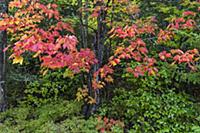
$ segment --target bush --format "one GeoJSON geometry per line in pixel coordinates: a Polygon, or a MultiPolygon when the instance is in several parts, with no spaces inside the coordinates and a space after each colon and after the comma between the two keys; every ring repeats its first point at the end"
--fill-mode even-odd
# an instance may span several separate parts
{"type": "Polygon", "coordinates": [[[47,132],[50,127],[49,131],[52,131],[57,128],[55,127],[67,119],[71,120],[75,119],[72,117],[81,116],[80,114],[82,103],[70,101],[58,101],[56,102],[47,104],[37,108],[34,108],[30,106],[26,107],[21,107],[9,109],[8,111],[1,113],[0,114],[0,132],[3,133],[10,132],[8,133],[27,132],[25,133],[40,131],[42,132],[45,127],[47,132]]]}
{"type": "Polygon", "coordinates": [[[104,130],[108,133],[116,133],[114,132],[122,133],[123,131],[123,126],[121,126],[121,122],[110,119],[108,122],[103,119],[99,119],[99,117],[93,117],[91,116],[90,118],[86,119],[81,114],[81,109],[82,103],[78,102],[70,101],[56,101],[58,102],[54,102],[34,108],[30,106],[14,108],[12,108],[6,111],[7,112],[0,113],[0,132],[3,133],[33,133],[31,132],[38,133],[80,133],[97,133],[104,130]]]}
{"type": "Polygon", "coordinates": [[[73,78],[69,78],[64,76],[65,72],[62,70],[57,70],[59,71],[54,71],[43,76],[42,76],[37,80],[28,84],[25,90],[25,99],[24,101],[28,104],[40,106],[40,105],[45,104],[52,101],[55,101],[60,98],[63,98],[68,100],[75,99],[76,95],[76,89],[80,87],[81,85],[80,80],[80,76],[78,75],[73,78]]]}
{"type": "Polygon", "coordinates": [[[194,104],[188,100],[187,96],[182,94],[177,94],[171,90],[164,93],[158,93],[146,91],[142,90],[144,89],[139,89],[135,91],[128,91],[121,89],[116,92],[116,96],[112,100],[112,102],[107,105],[102,107],[100,113],[102,115],[106,115],[113,118],[120,119],[124,120],[128,129],[132,132],[161,132],[159,133],[168,132],[192,132],[194,127],[199,127],[198,125],[200,121],[197,120],[197,115],[194,108],[194,104]]]}

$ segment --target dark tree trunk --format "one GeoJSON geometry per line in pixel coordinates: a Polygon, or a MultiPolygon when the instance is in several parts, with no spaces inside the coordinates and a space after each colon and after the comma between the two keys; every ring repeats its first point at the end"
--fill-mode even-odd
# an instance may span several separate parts
{"type": "MultiPolygon", "coordinates": [[[[96,46],[95,53],[98,60],[98,65],[97,63],[94,67],[94,71],[96,71],[103,66],[103,60],[105,55],[104,51],[105,51],[106,48],[107,50],[107,46],[103,45],[105,44],[106,34],[107,30],[105,22],[107,14],[106,10],[103,9],[103,7],[102,8],[99,13],[99,16],[97,18],[97,33],[95,41],[96,41],[95,46],[96,46]]],[[[92,108],[91,112],[95,112],[100,104],[101,100],[100,94],[101,96],[101,90],[97,89],[95,91],[95,97],[96,103],[92,108]]],[[[107,5],[103,5],[106,4],[101,2],[97,3],[97,6],[106,6],[107,7],[110,1],[111,0],[108,0],[107,5]]],[[[97,77],[97,83],[100,79],[101,81],[100,77],[97,77]]]]}
{"type": "MultiPolygon", "coordinates": [[[[107,7],[110,2],[110,0],[108,0],[107,4],[104,4],[106,3],[100,1],[95,4],[94,7],[97,6],[101,6],[101,8],[99,12],[99,16],[97,18],[97,29],[92,29],[94,28],[89,27],[88,22],[88,13],[86,10],[84,14],[80,13],[81,27],[81,38],[82,46],[83,48],[88,47],[92,48],[94,50],[96,57],[98,60],[98,64],[95,64],[92,69],[87,76],[87,85],[89,93],[89,95],[95,98],[96,103],[92,105],[85,103],[85,105],[83,109],[83,113],[87,118],[90,114],[95,112],[100,104],[101,100],[100,93],[101,95],[101,91],[99,89],[93,90],[92,86],[93,74],[95,72],[100,68],[101,68],[103,64],[103,60],[105,55],[104,51],[107,49],[105,45],[104,46],[105,42],[106,33],[107,31],[105,22],[107,14],[107,13],[104,9],[105,5],[107,7]],[[88,28],[90,28],[95,32],[93,42],[91,46],[89,46],[88,39],[88,28]]],[[[84,9],[87,9],[88,7],[88,0],[85,0],[85,5],[83,6],[83,4],[82,0],[79,0],[79,6],[82,7],[84,7],[84,9]]],[[[101,80],[98,76],[96,79],[97,82],[101,80]]]]}
{"type": "MultiPolygon", "coordinates": [[[[5,59],[6,55],[5,57],[5,52],[3,52],[3,50],[5,47],[7,42],[7,38],[6,31],[0,31],[0,111],[4,111],[6,108],[5,92],[5,87],[4,85],[5,81],[4,83],[5,77],[5,63],[6,65],[5,61],[6,61],[5,59]]],[[[2,13],[6,13],[7,11],[7,4],[6,0],[0,0],[0,19],[2,19],[1,13],[2,15],[2,13]]]]}

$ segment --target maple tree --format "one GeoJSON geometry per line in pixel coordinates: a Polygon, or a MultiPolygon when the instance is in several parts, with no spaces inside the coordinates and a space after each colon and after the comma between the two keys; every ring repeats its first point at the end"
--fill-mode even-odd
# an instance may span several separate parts
{"type": "MultiPolygon", "coordinates": [[[[102,51],[100,48],[96,54],[97,58],[95,58],[95,53],[88,48],[78,51],[77,49],[78,39],[73,35],[74,31],[70,24],[63,22],[62,18],[57,9],[57,4],[51,4],[45,5],[36,0],[34,1],[24,0],[20,1],[16,0],[9,3],[9,10],[16,10],[13,15],[3,14],[4,19],[0,21],[0,30],[7,30],[9,34],[12,34],[12,41],[15,45],[9,45],[12,49],[12,55],[8,58],[13,59],[13,63],[23,63],[23,54],[28,51],[34,53],[33,58],[39,57],[42,67],[53,69],[67,67],[75,73],[82,71],[90,72],[91,66],[97,64],[97,59],[99,59],[99,66],[93,76],[92,87],[95,89],[102,89],[105,85],[104,81],[95,80],[99,78],[108,82],[113,82],[113,78],[111,76],[114,71],[114,67],[119,64],[123,60],[134,60],[141,63],[136,68],[127,67],[127,72],[132,73],[135,77],[144,76],[146,72],[150,75],[154,75],[159,70],[155,67],[156,59],[152,57],[148,57],[148,50],[145,41],[140,37],[146,34],[152,35],[156,35],[157,28],[154,24],[154,18],[142,22],[140,19],[130,26],[126,25],[123,29],[121,26],[115,26],[107,33],[111,35],[110,40],[116,37],[129,43],[128,46],[117,47],[114,53],[114,56],[109,57],[108,62],[104,66],[102,63],[102,51]],[[48,28],[41,28],[40,25],[48,20],[54,22],[46,25],[48,28]]],[[[183,12],[183,18],[175,18],[166,30],[161,30],[158,34],[158,43],[172,39],[174,35],[174,30],[184,29],[192,29],[195,25],[195,21],[189,17],[194,17],[197,13],[190,11],[183,12]]],[[[162,61],[171,57],[171,54],[178,54],[173,59],[179,63],[186,62],[192,68],[193,60],[198,60],[198,50],[194,48],[193,53],[190,51],[186,52],[185,54],[179,50],[173,50],[169,53],[161,52],[159,55],[162,61]]],[[[98,20],[101,16],[102,12],[111,12],[112,7],[107,6],[105,1],[97,1],[92,4],[96,5],[91,14],[92,17],[98,20]]],[[[139,9],[135,4],[131,5],[126,1],[116,1],[112,4],[127,4],[132,7],[126,9],[126,14],[139,14],[139,9]],[[130,10],[131,8],[135,10],[130,10]]],[[[109,24],[112,20],[105,20],[104,24],[109,24]]],[[[97,44],[100,46],[105,44],[97,44]]]]}
{"type": "Polygon", "coordinates": [[[35,1],[24,0],[20,1],[14,0],[16,1],[10,2],[9,6],[10,10],[19,9],[13,14],[15,15],[10,15],[4,14],[4,19],[0,21],[0,30],[7,30],[9,34],[12,34],[13,38],[14,45],[9,45],[9,47],[12,47],[12,55],[8,58],[13,59],[13,64],[18,63],[23,64],[23,59],[22,55],[26,52],[30,52],[34,53],[33,58],[39,57],[40,61],[42,62],[41,66],[44,67],[53,69],[67,67],[75,73],[79,73],[81,71],[89,71],[91,65],[97,63],[97,61],[94,54],[91,50],[87,49],[81,49],[79,52],[76,47],[78,42],[77,38],[73,35],[74,31],[70,24],[63,22],[59,13],[57,9],[57,4],[48,4],[47,6],[38,2],[37,0],[35,1]],[[54,21],[55,24],[47,25],[48,29],[40,28],[40,25],[38,25],[47,19],[50,21],[54,21]],[[68,34],[62,34],[65,30],[68,34]]]}
{"type": "MultiPolygon", "coordinates": [[[[26,52],[32,53],[32,58],[39,58],[45,74],[47,69],[67,68],[75,74],[82,72],[80,71],[91,73],[93,74],[92,80],[88,87],[91,95],[91,86],[94,90],[94,95],[96,100],[97,98],[98,89],[104,88],[107,82],[113,82],[114,80],[112,76],[116,66],[120,64],[122,61],[129,62],[131,59],[140,64],[134,68],[127,66],[126,71],[133,74],[136,77],[143,76],[147,73],[149,75],[156,75],[158,69],[155,64],[159,61],[155,57],[149,56],[150,51],[148,49],[149,44],[145,43],[145,36],[153,36],[158,38],[157,43],[161,44],[172,40],[175,36],[177,30],[191,30],[196,27],[196,23],[193,17],[196,17],[197,12],[189,11],[185,11],[182,13],[182,17],[173,19],[169,25],[165,30],[161,29],[155,24],[156,18],[152,17],[145,19],[137,19],[133,22],[128,18],[124,20],[129,24],[124,25],[119,21],[113,21],[113,17],[108,18],[106,17],[117,15],[119,11],[113,11],[114,6],[119,7],[124,7],[120,11],[123,11],[124,15],[134,15],[135,19],[140,12],[140,10],[136,3],[131,3],[127,0],[107,1],[100,1],[88,2],[88,4],[94,5],[94,8],[89,6],[85,8],[80,9],[81,14],[86,12],[86,19],[89,19],[93,22],[97,22],[93,28],[97,30],[95,37],[96,42],[91,51],[86,44],[84,44],[84,49],[77,50],[77,45],[79,42],[75,34],[74,30],[69,23],[64,22],[62,17],[57,9],[57,5],[52,3],[45,5],[36,0],[32,1],[28,0],[15,0],[9,3],[9,10],[14,12],[10,14],[1,14],[5,18],[0,21],[0,30],[6,30],[12,35],[11,44],[4,50],[10,49],[12,53],[9,58],[13,60],[13,64],[19,63],[22,64],[24,59],[23,56],[26,52]],[[117,40],[122,42],[121,46],[117,46],[113,53],[114,55],[110,53],[105,64],[103,61],[104,58],[103,51],[108,48],[105,46],[106,42],[103,38],[109,36],[108,40],[112,41],[117,40]],[[89,12],[91,16],[87,16],[89,12]]],[[[170,58],[174,60],[173,64],[176,63],[186,63],[193,70],[195,70],[195,63],[199,58],[199,53],[197,49],[191,50],[184,52],[179,49],[173,49],[168,54],[165,50],[157,54],[163,62],[170,58]]],[[[88,95],[82,96],[79,94],[79,96],[83,98],[88,95]]],[[[85,39],[83,43],[87,42],[85,39]]],[[[79,92],[86,90],[84,89],[79,92]]]]}
{"type": "MultiPolygon", "coordinates": [[[[198,81],[200,56],[199,49],[199,20],[200,0],[192,1],[188,0],[176,1],[133,0],[71,0],[67,1],[63,0],[14,0],[9,3],[9,12],[6,14],[1,14],[0,27],[0,31],[7,31],[9,44],[4,50],[10,54],[9,58],[13,64],[19,64],[24,68],[30,66],[22,66],[27,64],[34,68],[39,66],[43,76],[34,71],[38,78],[31,81],[25,81],[25,86],[22,91],[29,96],[22,96],[25,102],[31,105],[38,106],[56,100],[61,97],[66,100],[76,99],[82,107],[81,108],[84,115],[87,118],[94,113],[100,113],[96,127],[97,132],[112,132],[116,127],[127,130],[132,129],[154,131],[160,130],[162,123],[172,124],[160,118],[167,118],[177,115],[177,119],[171,121],[179,124],[179,113],[177,103],[184,102],[180,107],[180,112],[187,112],[186,117],[190,114],[181,106],[187,107],[190,103],[184,103],[186,99],[178,96],[178,92],[187,92],[198,91],[200,82],[198,81]],[[162,107],[164,102],[170,109],[176,107],[174,112],[162,107]],[[158,119],[159,123],[154,125],[158,119]],[[176,102],[172,105],[172,101],[176,102]]],[[[55,122],[64,120],[59,117],[55,122]]],[[[196,125],[193,122],[193,117],[190,125],[196,125]]],[[[173,128],[174,124],[169,128],[173,128]]]]}
{"type": "MultiPolygon", "coordinates": [[[[176,35],[176,30],[188,30],[195,29],[197,26],[194,18],[197,13],[192,11],[183,11],[181,18],[174,18],[165,30],[159,29],[154,25],[155,19],[153,18],[143,24],[140,20],[131,26],[126,25],[124,28],[120,27],[110,29],[112,30],[108,33],[112,34],[111,38],[115,37],[115,36],[119,38],[127,41],[130,45],[127,47],[118,47],[114,53],[114,56],[109,57],[109,62],[97,71],[94,75],[94,79],[99,75],[101,79],[103,79],[107,82],[113,82],[111,75],[114,71],[114,66],[120,64],[121,60],[126,59],[133,59],[137,62],[141,62],[141,65],[137,66],[134,68],[128,67],[126,72],[132,73],[135,77],[144,76],[146,72],[150,75],[155,75],[158,70],[155,66],[156,66],[156,59],[148,57],[148,51],[146,47],[146,44],[140,36],[146,34],[157,36],[157,43],[161,44],[172,40],[176,35]],[[155,31],[160,30],[157,35],[155,31]]],[[[168,58],[174,59],[172,64],[179,63],[177,64],[186,63],[192,70],[196,70],[195,64],[199,59],[199,53],[198,49],[188,50],[184,53],[181,49],[172,49],[169,53],[162,51],[159,55],[160,59],[164,61],[168,58]]],[[[105,82],[100,81],[96,82],[93,79],[93,88],[97,89],[101,89],[105,86],[105,82]]],[[[97,8],[94,12],[93,16],[97,16],[97,8]]],[[[123,1],[124,4],[128,1],[123,1]]],[[[138,13],[139,11],[135,12],[138,13]]]]}

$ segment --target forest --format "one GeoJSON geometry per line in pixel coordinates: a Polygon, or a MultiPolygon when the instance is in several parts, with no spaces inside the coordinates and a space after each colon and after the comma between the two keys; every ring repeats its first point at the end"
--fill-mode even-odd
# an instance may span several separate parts
{"type": "Polygon", "coordinates": [[[200,133],[200,0],[0,0],[0,133],[200,133]]]}

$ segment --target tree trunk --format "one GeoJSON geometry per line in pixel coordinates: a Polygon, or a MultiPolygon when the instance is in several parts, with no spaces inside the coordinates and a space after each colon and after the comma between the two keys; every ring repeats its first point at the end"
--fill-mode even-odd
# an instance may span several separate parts
{"type": "MultiPolygon", "coordinates": [[[[5,52],[3,52],[3,48],[4,49],[6,45],[7,39],[6,31],[0,31],[0,111],[4,111],[6,108],[5,92],[4,79],[5,81],[5,63],[6,65],[5,61],[6,61],[5,59],[6,55],[5,57],[5,52]]],[[[7,11],[7,4],[6,0],[0,0],[0,21],[2,18],[1,14],[4,13],[8,12],[7,11]]]]}
{"type": "MultiPolygon", "coordinates": [[[[107,14],[106,10],[103,9],[103,6],[108,6],[108,4],[110,1],[108,0],[107,5],[104,5],[105,3],[100,2],[96,5],[98,6],[102,6],[101,10],[100,8],[99,16],[97,18],[97,33],[95,41],[96,41],[96,49],[94,50],[97,58],[98,60],[98,65],[97,63],[94,67],[94,72],[96,71],[103,66],[103,62],[104,56],[105,55],[104,50],[105,50],[107,46],[104,46],[105,42],[105,39],[107,30],[105,22],[107,14]]],[[[101,96],[101,91],[100,89],[96,89],[95,92],[95,97],[96,103],[92,108],[91,112],[95,112],[100,104],[101,100],[100,94],[101,96]]],[[[100,79],[101,81],[100,77],[97,77],[97,83],[100,79]]]]}

